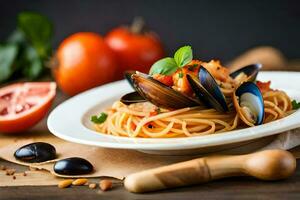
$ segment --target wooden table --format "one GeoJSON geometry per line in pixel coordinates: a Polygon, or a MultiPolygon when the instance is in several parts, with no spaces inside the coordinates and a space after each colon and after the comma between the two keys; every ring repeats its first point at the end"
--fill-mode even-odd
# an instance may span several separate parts
{"type": "MultiPolygon", "coordinates": [[[[299,159],[297,170],[294,176],[284,181],[266,182],[249,177],[243,177],[229,178],[217,181],[196,186],[169,190],[146,194],[134,194],[127,192],[121,185],[115,186],[112,191],[102,192],[98,189],[91,190],[86,187],[73,187],[65,189],[60,189],[56,186],[38,186],[30,187],[26,186],[20,187],[0,187],[0,200],[8,199],[6,200],[28,199],[32,200],[36,199],[41,200],[64,199],[82,199],[86,200],[93,199],[160,199],[206,199],[204,200],[213,199],[281,199],[300,199],[300,161],[299,159]]],[[[4,165],[21,171],[28,168],[13,164],[0,159],[0,165],[4,165]]],[[[47,131],[45,119],[34,128],[35,129],[47,131]]],[[[59,93],[54,104],[56,105],[65,99],[66,97],[59,93]]]]}

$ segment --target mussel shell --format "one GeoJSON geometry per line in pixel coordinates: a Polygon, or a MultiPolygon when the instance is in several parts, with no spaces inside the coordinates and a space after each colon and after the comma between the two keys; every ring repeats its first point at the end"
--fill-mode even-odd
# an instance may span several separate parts
{"type": "Polygon", "coordinates": [[[241,73],[245,73],[248,77],[247,81],[248,81],[252,82],[256,80],[257,75],[259,71],[262,67],[262,64],[258,63],[254,63],[256,64],[251,64],[241,68],[231,73],[230,75],[233,79],[239,75],[241,73]]]}
{"type": "Polygon", "coordinates": [[[126,94],[125,95],[121,97],[120,101],[125,104],[128,105],[135,103],[139,103],[147,101],[147,100],[144,99],[144,97],[142,97],[139,93],[135,91],[136,92],[133,92],[126,94]]]}
{"type": "Polygon", "coordinates": [[[207,106],[212,107],[221,112],[225,112],[228,111],[228,107],[224,96],[217,83],[211,74],[203,67],[200,67],[198,75],[198,79],[187,74],[187,78],[191,86],[197,97],[207,105],[207,106]]]}
{"type": "Polygon", "coordinates": [[[196,106],[203,105],[202,102],[199,101],[195,99],[189,97],[165,85],[154,79],[150,76],[149,75],[138,72],[137,73],[132,75],[131,77],[133,81],[134,86],[137,92],[143,97],[155,105],[161,107],[171,109],[177,109],[196,106]]]}
{"type": "Polygon", "coordinates": [[[133,73],[134,74],[137,72],[135,71],[126,71],[124,74],[125,79],[126,79],[133,89],[134,89],[134,87],[133,82],[131,77],[133,73]]]}
{"type": "Polygon", "coordinates": [[[263,123],[264,117],[264,102],[263,97],[259,89],[255,83],[249,82],[245,82],[239,86],[235,93],[236,96],[239,97],[239,103],[240,105],[243,101],[247,101],[246,103],[251,106],[251,111],[256,114],[257,119],[255,123],[255,125],[259,125],[263,123]]]}

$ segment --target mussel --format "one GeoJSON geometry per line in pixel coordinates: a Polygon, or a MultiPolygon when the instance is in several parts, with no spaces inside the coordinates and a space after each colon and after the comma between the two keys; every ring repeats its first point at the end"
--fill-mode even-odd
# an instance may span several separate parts
{"type": "Polygon", "coordinates": [[[134,87],[139,94],[145,99],[146,99],[157,106],[159,106],[165,108],[174,109],[178,109],[188,107],[203,105],[204,104],[200,101],[196,99],[189,97],[184,94],[177,91],[169,87],[154,79],[150,76],[146,74],[138,72],[135,72],[137,73],[131,75],[134,87]]]}
{"type": "Polygon", "coordinates": [[[251,82],[255,81],[257,75],[259,71],[262,67],[262,64],[258,63],[254,63],[256,64],[251,64],[241,68],[231,73],[230,76],[234,79],[240,83],[249,81],[251,82]]]}
{"type": "Polygon", "coordinates": [[[259,125],[263,123],[264,117],[264,103],[262,95],[259,89],[254,82],[243,82],[237,89],[234,94],[233,100],[235,108],[239,116],[242,120],[245,123],[250,126],[259,125]]]}
{"type": "Polygon", "coordinates": [[[220,88],[211,74],[203,67],[202,66],[199,70],[198,74],[198,78],[187,75],[187,78],[193,90],[198,98],[205,102],[207,106],[212,107],[221,112],[225,112],[228,111],[228,107],[226,101],[226,100],[220,88]]]}

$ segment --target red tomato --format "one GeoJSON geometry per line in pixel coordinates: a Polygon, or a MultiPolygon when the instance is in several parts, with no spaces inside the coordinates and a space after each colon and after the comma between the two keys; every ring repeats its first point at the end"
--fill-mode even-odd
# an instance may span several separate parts
{"type": "Polygon", "coordinates": [[[152,77],[155,79],[168,86],[173,86],[173,77],[170,75],[164,75],[158,74],[154,74],[152,77]]]}
{"type": "Polygon", "coordinates": [[[53,66],[54,75],[59,86],[63,91],[69,95],[74,95],[86,90],[109,82],[114,80],[117,65],[114,54],[105,42],[101,36],[95,33],[84,32],[80,32],[67,37],[60,45],[56,53],[56,60],[57,66],[53,66]]]}
{"type": "Polygon", "coordinates": [[[54,99],[56,91],[56,84],[53,82],[30,82],[26,83],[18,83],[7,86],[0,89],[0,133],[10,133],[23,131],[28,129],[33,126],[37,123],[44,117],[51,106],[52,100],[54,99]]]}
{"type": "Polygon", "coordinates": [[[164,57],[164,52],[161,44],[157,36],[153,33],[147,32],[149,33],[134,33],[130,31],[130,29],[124,27],[114,28],[111,32],[109,32],[105,38],[105,40],[110,47],[117,55],[120,66],[117,73],[117,79],[123,78],[124,71],[129,70],[137,70],[142,72],[147,73],[154,62],[164,57]]]}

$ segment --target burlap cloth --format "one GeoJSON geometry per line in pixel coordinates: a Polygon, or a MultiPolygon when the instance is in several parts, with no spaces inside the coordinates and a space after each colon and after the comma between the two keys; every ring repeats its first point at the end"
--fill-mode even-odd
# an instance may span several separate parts
{"type": "MultiPolygon", "coordinates": [[[[5,160],[22,165],[24,165],[44,169],[41,171],[28,171],[26,176],[22,176],[21,172],[15,174],[15,179],[13,180],[11,176],[5,175],[5,171],[0,171],[0,186],[35,185],[55,185],[60,179],[58,174],[53,171],[53,165],[56,160],[37,164],[33,164],[23,163],[16,160],[13,155],[16,149],[17,149],[23,145],[36,141],[46,142],[54,145],[57,151],[58,155],[57,159],[61,159],[69,157],[81,157],[90,161],[94,167],[94,172],[88,175],[79,177],[112,177],[121,180],[129,174],[139,171],[172,163],[191,159],[200,156],[161,156],[142,153],[137,151],[100,148],[67,142],[53,136],[47,129],[45,122],[46,118],[29,132],[17,135],[0,134],[0,157],[5,160]]],[[[275,139],[261,149],[280,149],[291,150],[297,158],[300,156],[300,148],[293,148],[300,145],[300,129],[295,129],[278,135],[275,139]]],[[[56,105],[61,102],[66,98],[60,93],[58,93],[55,104],[56,105]]],[[[254,151],[253,147],[248,151],[244,148],[242,153],[254,151]]],[[[239,147],[234,151],[239,154],[239,147]]],[[[220,153],[228,153],[226,152],[217,152],[220,153]]]]}

